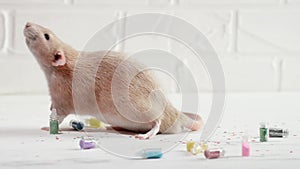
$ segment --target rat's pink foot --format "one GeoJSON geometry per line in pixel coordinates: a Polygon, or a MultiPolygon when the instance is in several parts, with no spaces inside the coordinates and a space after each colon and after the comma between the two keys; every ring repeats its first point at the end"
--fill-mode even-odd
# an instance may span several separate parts
{"type": "Polygon", "coordinates": [[[49,127],[42,127],[41,130],[48,131],[49,131],[49,127]]]}
{"type": "Polygon", "coordinates": [[[138,134],[134,136],[135,138],[143,140],[151,138],[146,134],[138,134]]]}
{"type": "Polygon", "coordinates": [[[148,139],[149,139],[153,137],[159,132],[161,121],[159,120],[154,122],[156,123],[155,124],[153,128],[145,134],[138,134],[133,137],[143,140],[148,139]]]}
{"type": "Polygon", "coordinates": [[[193,131],[197,131],[198,130],[203,126],[203,122],[201,116],[196,114],[191,113],[183,112],[186,116],[190,118],[189,119],[187,118],[186,123],[185,121],[184,127],[185,127],[193,131]]]}

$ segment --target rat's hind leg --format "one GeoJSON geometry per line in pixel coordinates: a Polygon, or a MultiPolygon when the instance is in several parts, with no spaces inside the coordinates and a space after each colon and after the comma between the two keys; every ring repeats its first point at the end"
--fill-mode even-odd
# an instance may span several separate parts
{"type": "Polygon", "coordinates": [[[144,134],[139,134],[135,135],[135,138],[142,139],[149,139],[155,136],[159,131],[161,123],[161,120],[156,120],[155,122],[154,120],[154,125],[152,129],[146,133],[144,134]]]}
{"type": "Polygon", "coordinates": [[[63,122],[67,115],[63,115],[65,114],[62,115],[58,115],[57,117],[59,124],[60,126],[62,122],[63,122]]]}

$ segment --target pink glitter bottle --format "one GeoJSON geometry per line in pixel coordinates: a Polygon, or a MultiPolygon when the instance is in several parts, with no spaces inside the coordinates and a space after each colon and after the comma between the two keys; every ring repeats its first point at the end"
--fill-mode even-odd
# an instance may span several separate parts
{"type": "Polygon", "coordinates": [[[246,136],[244,136],[242,142],[242,156],[245,157],[251,156],[250,155],[250,147],[248,141],[248,137],[246,136]]]}

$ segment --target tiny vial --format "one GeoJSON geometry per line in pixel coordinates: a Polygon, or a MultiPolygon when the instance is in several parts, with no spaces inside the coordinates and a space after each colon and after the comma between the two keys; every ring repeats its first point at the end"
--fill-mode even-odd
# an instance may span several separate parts
{"type": "Polygon", "coordinates": [[[287,137],[289,133],[288,130],[288,129],[271,128],[269,128],[269,137],[272,138],[283,138],[287,137]]]}
{"type": "Polygon", "coordinates": [[[259,128],[260,136],[260,142],[266,142],[268,139],[268,133],[267,135],[268,131],[266,123],[262,122],[261,124],[260,122],[260,130],[259,128]]]}
{"type": "Polygon", "coordinates": [[[97,147],[96,143],[94,141],[90,140],[86,140],[82,138],[79,143],[81,149],[92,149],[97,147]]]}
{"type": "Polygon", "coordinates": [[[84,124],[82,122],[74,120],[71,120],[70,122],[70,126],[74,129],[78,131],[83,129],[84,128],[84,124]]]}
{"type": "Polygon", "coordinates": [[[198,155],[196,154],[203,153],[206,149],[207,151],[207,145],[206,144],[202,144],[197,143],[193,144],[193,145],[190,151],[193,155],[198,155]]]}
{"type": "Polygon", "coordinates": [[[149,159],[153,159],[160,158],[164,155],[163,154],[160,148],[154,148],[152,149],[147,149],[143,150],[142,154],[143,158],[149,159]]]}
{"type": "Polygon", "coordinates": [[[250,147],[248,141],[248,137],[246,136],[244,136],[242,140],[242,156],[245,157],[250,156],[250,147]]]}
{"type": "Polygon", "coordinates": [[[90,119],[86,119],[85,123],[86,121],[86,123],[89,127],[98,129],[99,128],[105,128],[103,123],[97,119],[95,118],[88,118],[90,119]]]}
{"type": "Polygon", "coordinates": [[[49,124],[50,122],[50,126],[49,128],[50,134],[58,134],[59,130],[59,124],[57,114],[57,112],[55,108],[54,109],[53,107],[52,112],[50,116],[50,120],[49,124]]]}
{"type": "Polygon", "coordinates": [[[187,152],[191,152],[192,149],[195,144],[195,142],[193,141],[188,141],[186,145],[187,152]]]}
{"type": "Polygon", "coordinates": [[[205,157],[208,159],[214,159],[222,157],[225,155],[225,150],[221,149],[207,149],[209,150],[205,150],[204,153],[205,157]]]}

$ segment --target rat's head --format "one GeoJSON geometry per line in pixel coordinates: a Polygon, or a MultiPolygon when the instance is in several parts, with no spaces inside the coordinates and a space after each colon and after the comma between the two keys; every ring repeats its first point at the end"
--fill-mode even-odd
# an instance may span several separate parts
{"type": "Polygon", "coordinates": [[[24,34],[26,38],[26,43],[31,52],[34,54],[40,64],[47,67],[56,66],[62,66],[66,64],[66,60],[65,55],[63,50],[63,46],[64,46],[63,42],[58,39],[53,32],[48,29],[36,24],[28,22],[25,26],[24,30],[24,34]]]}

